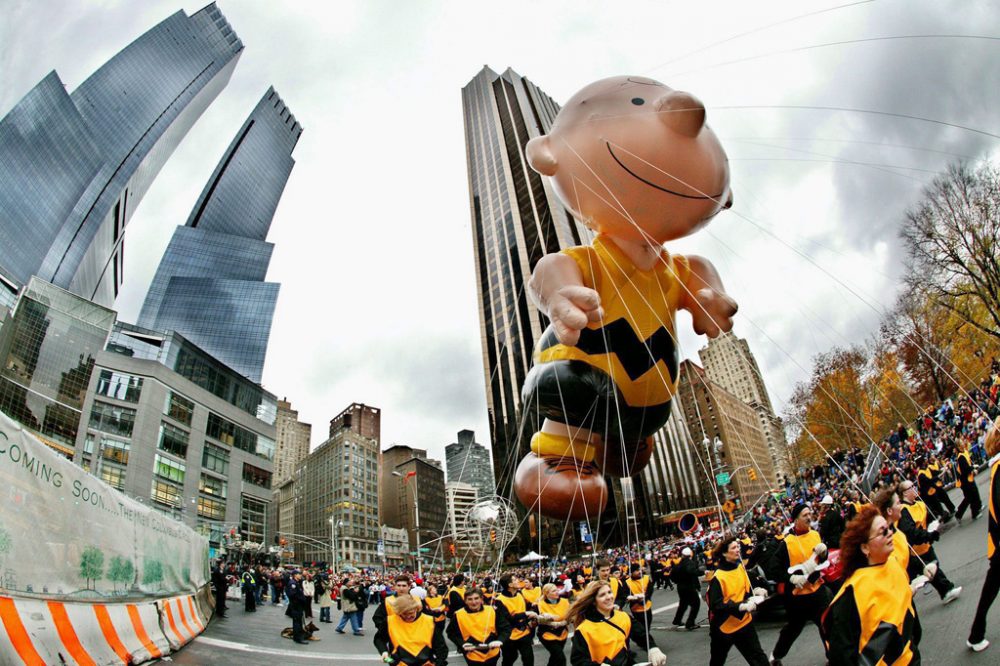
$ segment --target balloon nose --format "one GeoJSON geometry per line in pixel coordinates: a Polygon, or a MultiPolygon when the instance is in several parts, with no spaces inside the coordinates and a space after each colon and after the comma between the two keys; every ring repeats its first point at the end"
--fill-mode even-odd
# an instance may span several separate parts
{"type": "Polygon", "coordinates": [[[670,91],[658,100],[656,108],[662,122],[675,131],[685,136],[696,137],[705,123],[705,107],[699,99],[689,93],[681,91],[670,91]]]}

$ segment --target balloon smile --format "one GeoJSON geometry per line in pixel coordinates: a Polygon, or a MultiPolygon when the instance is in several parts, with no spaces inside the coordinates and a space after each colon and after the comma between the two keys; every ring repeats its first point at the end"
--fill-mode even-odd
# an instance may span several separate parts
{"type": "Polygon", "coordinates": [[[627,167],[615,154],[609,142],[606,141],[607,148],[609,153],[618,165],[628,173],[640,181],[656,189],[669,194],[688,199],[707,200],[719,200],[723,195],[723,193],[712,195],[694,195],[686,194],[669,189],[652,182],[640,176],[627,167]]]}

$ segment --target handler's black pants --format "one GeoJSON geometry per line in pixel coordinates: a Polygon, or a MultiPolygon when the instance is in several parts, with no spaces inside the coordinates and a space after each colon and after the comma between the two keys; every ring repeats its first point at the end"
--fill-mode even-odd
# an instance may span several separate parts
{"type": "Polygon", "coordinates": [[[711,647],[710,666],[723,666],[731,648],[735,646],[750,666],[768,666],[769,662],[760,644],[758,636],[751,622],[736,632],[729,634],[723,632],[714,626],[710,630],[711,647]]]}
{"type": "Polygon", "coordinates": [[[684,589],[678,588],[679,602],[678,608],[673,621],[674,626],[679,626],[684,623],[683,618],[686,610],[690,607],[691,611],[685,626],[691,628],[695,626],[697,617],[700,607],[700,599],[698,591],[693,589],[684,589]]]}
{"type": "Polygon", "coordinates": [[[566,640],[556,641],[540,640],[541,644],[550,655],[546,666],[566,666],[565,646],[566,640]]]}
{"type": "Polygon", "coordinates": [[[796,596],[790,594],[786,596],[786,615],[789,621],[781,630],[776,644],[772,652],[774,659],[781,659],[785,657],[807,623],[812,621],[820,631],[822,636],[821,616],[829,604],[831,597],[830,591],[822,585],[817,591],[811,594],[796,596]]]}
{"type": "Polygon", "coordinates": [[[505,641],[501,650],[502,656],[502,666],[512,666],[519,656],[520,656],[524,666],[534,666],[534,657],[532,647],[533,637],[530,633],[529,635],[513,641],[505,641]]]}
{"type": "Polygon", "coordinates": [[[1000,554],[995,554],[990,563],[983,585],[975,616],[968,639],[970,643],[980,643],[985,637],[987,615],[992,604],[1000,591],[1000,554]]]}

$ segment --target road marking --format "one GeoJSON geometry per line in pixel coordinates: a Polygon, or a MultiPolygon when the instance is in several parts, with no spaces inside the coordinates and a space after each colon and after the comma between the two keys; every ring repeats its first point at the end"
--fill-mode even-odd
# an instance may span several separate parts
{"type": "Polygon", "coordinates": [[[679,602],[673,602],[675,603],[653,610],[651,614],[656,615],[663,612],[677,608],[679,606],[679,602]]]}

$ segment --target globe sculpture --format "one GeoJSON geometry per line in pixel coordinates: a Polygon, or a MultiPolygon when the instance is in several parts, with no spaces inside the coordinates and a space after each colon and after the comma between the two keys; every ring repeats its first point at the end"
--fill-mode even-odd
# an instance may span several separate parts
{"type": "Polygon", "coordinates": [[[511,503],[507,500],[498,496],[492,496],[476,502],[467,512],[462,529],[464,538],[471,548],[481,554],[491,550],[504,550],[515,537],[518,525],[517,515],[511,503]]]}

